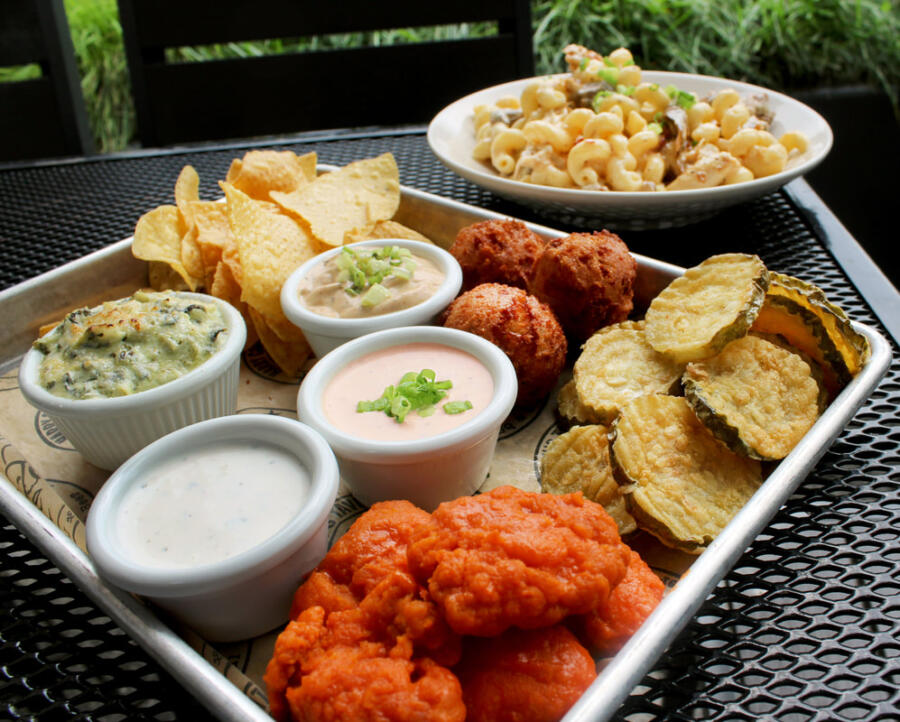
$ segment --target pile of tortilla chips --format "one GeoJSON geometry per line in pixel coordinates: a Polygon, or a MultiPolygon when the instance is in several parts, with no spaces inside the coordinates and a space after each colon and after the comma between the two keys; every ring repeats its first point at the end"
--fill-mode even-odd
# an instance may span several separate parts
{"type": "Polygon", "coordinates": [[[280,303],[281,286],[294,269],[318,253],[343,244],[373,238],[427,238],[391,220],[398,207],[400,195],[397,164],[390,153],[349,164],[339,170],[316,176],[316,153],[299,156],[290,151],[257,150],[233,161],[225,181],[220,181],[226,202],[199,200],[199,176],[192,166],[184,166],[175,184],[175,205],[163,205],[141,216],[135,229],[132,250],[135,257],[150,261],[149,278],[152,288],[204,291],[230,302],[242,312],[248,324],[248,344],[258,339],[274,362],[288,375],[298,377],[311,351],[300,330],[283,315],[280,303]]]}

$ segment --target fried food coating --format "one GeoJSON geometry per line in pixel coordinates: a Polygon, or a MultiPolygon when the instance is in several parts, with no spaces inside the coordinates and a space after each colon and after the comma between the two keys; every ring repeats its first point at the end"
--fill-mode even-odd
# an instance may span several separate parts
{"type": "Polygon", "coordinates": [[[386,575],[398,570],[407,571],[406,552],[407,546],[418,526],[430,524],[430,515],[406,500],[378,502],[358,518],[351,527],[332,547],[317,569],[328,574],[338,583],[348,585],[357,596],[363,596],[386,575]]]}
{"type": "Polygon", "coordinates": [[[448,669],[427,658],[412,659],[412,646],[406,639],[398,638],[394,646],[367,639],[366,625],[359,622],[366,616],[362,610],[350,610],[327,615],[321,607],[315,606],[303,611],[279,636],[264,677],[269,697],[270,713],[277,720],[289,720],[325,722],[329,720],[426,720],[438,722],[461,722],[466,718],[459,681],[448,669]]]}
{"type": "Polygon", "coordinates": [[[412,661],[379,656],[366,657],[364,648],[338,647],[331,650],[312,673],[304,677],[303,684],[288,691],[287,700],[295,720],[305,722],[352,721],[359,722],[417,722],[421,720],[436,722],[464,722],[467,713],[462,701],[459,682],[453,673],[428,659],[412,661]]]}
{"type": "Polygon", "coordinates": [[[631,551],[627,570],[623,579],[613,590],[608,599],[600,604],[584,618],[584,632],[593,649],[602,654],[612,655],[629,639],[661,601],[665,588],[663,583],[644,561],[637,552],[631,551]]]}
{"type": "Polygon", "coordinates": [[[517,404],[532,404],[542,399],[553,389],[566,361],[567,341],[559,322],[549,307],[521,289],[497,283],[485,283],[464,293],[451,303],[443,317],[443,325],[479,335],[502,349],[510,359],[516,371],[518,382],[517,404]]]}
{"type": "Polygon", "coordinates": [[[548,242],[534,267],[534,274],[528,291],[552,308],[571,341],[583,341],[604,326],[625,320],[633,309],[633,297],[637,266],[626,245],[617,234],[604,230],[591,233],[575,233],[548,242]]]}
{"type": "Polygon", "coordinates": [[[483,221],[461,228],[448,251],[458,260],[463,272],[463,290],[468,290],[483,283],[494,282],[527,289],[533,273],[534,265],[544,246],[544,240],[519,221],[509,219],[483,221]]]}
{"type": "Polygon", "coordinates": [[[441,613],[424,588],[408,573],[407,544],[416,531],[431,519],[428,513],[403,500],[377,504],[361,515],[294,595],[291,613],[292,620],[276,641],[275,651],[264,676],[272,715],[278,720],[370,719],[375,720],[463,720],[465,712],[458,683],[448,668],[460,661],[461,638],[450,630],[441,613]]]}
{"type": "Polygon", "coordinates": [[[408,548],[409,569],[439,607],[452,631],[479,636],[497,635],[511,627],[532,629],[557,623],[570,614],[586,613],[601,604],[624,576],[630,550],[620,540],[615,523],[600,505],[585,500],[581,492],[558,496],[524,491],[506,485],[484,494],[443,503],[433,512],[431,526],[419,529],[419,536],[408,548]]]}
{"type": "Polygon", "coordinates": [[[462,662],[455,670],[461,681],[468,722],[555,722],[562,717],[597,676],[594,659],[565,626],[555,625],[535,630],[511,630],[497,638],[468,638],[462,662]]]}

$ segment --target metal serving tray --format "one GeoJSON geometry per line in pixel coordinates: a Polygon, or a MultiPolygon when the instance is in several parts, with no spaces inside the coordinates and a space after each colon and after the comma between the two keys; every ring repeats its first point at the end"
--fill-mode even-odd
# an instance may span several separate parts
{"type": "MultiPolygon", "coordinates": [[[[607,720],[693,615],[713,588],[807,475],[876,386],[890,365],[891,347],[881,334],[863,323],[854,325],[871,343],[872,356],[854,380],[838,396],[796,448],[779,465],[736,517],[672,588],[656,610],[620,652],[607,663],[600,675],[564,718],[565,722],[607,720]]],[[[11,521],[116,622],[220,720],[270,720],[265,712],[137,599],[101,580],[87,555],[11,483],[0,483],[0,506],[11,521]]],[[[14,369],[36,335],[38,328],[76,306],[90,304],[121,289],[123,295],[146,282],[146,264],[132,257],[128,238],[0,293],[0,318],[15,320],[0,327],[0,374],[14,369]]],[[[502,215],[405,187],[396,219],[447,247],[460,227],[481,220],[502,218],[502,215]]],[[[639,266],[634,308],[639,312],[682,268],[635,254],[639,266]]],[[[562,232],[528,223],[534,231],[546,237],[563,236],[562,232]]]]}

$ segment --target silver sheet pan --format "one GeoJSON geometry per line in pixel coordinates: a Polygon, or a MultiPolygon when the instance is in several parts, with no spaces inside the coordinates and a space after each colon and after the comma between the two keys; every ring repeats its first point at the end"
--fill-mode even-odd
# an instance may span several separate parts
{"type": "MultiPolygon", "coordinates": [[[[564,718],[566,722],[600,722],[609,718],[697,610],[709,593],[811,470],[879,382],[889,366],[892,348],[881,334],[871,327],[857,323],[855,327],[869,339],[873,355],[858,376],[844,389],[791,454],[782,461],[751,500],[691,567],[625,647],[607,664],[601,674],[564,718]]],[[[108,614],[220,720],[269,720],[266,714],[154,615],[152,609],[100,579],[90,559],[10,483],[0,483],[0,507],[13,523],[108,614]]],[[[0,373],[16,366],[42,324],[57,318],[74,306],[89,304],[121,287],[123,295],[146,281],[146,264],[131,257],[129,238],[0,293],[0,318],[16,320],[0,325],[0,373]]],[[[405,187],[396,219],[447,247],[461,226],[481,220],[503,218],[498,214],[405,187]]],[[[636,254],[639,268],[635,299],[638,312],[683,269],[636,254]]],[[[549,238],[565,234],[550,228],[529,224],[534,231],[549,238]]]]}

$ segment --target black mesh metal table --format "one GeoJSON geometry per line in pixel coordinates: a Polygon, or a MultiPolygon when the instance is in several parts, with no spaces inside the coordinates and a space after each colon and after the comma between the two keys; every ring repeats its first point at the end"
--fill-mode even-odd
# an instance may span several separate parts
{"type": "MultiPolygon", "coordinates": [[[[900,425],[896,411],[900,388],[900,361],[895,353],[886,377],[791,498],[711,594],[699,612],[623,705],[618,720],[900,720],[900,425]]],[[[196,720],[209,714],[5,519],[0,532],[0,693],[3,719],[196,720]]],[[[214,198],[231,160],[245,148],[218,146],[0,169],[0,290],[130,235],[141,212],[170,200],[175,176],[186,162],[201,173],[201,197],[214,198]]],[[[877,327],[897,345],[900,297],[803,181],[685,229],[621,233],[632,251],[682,265],[693,265],[712,253],[729,250],[758,253],[770,268],[813,280],[854,318],[877,327]]],[[[444,169],[429,152],[421,128],[306,135],[277,143],[300,152],[316,149],[321,162],[339,165],[388,150],[395,153],[403,184],[557,228],[580,230],[571,220],[540,216],[481,190],[444,169]]]]}

